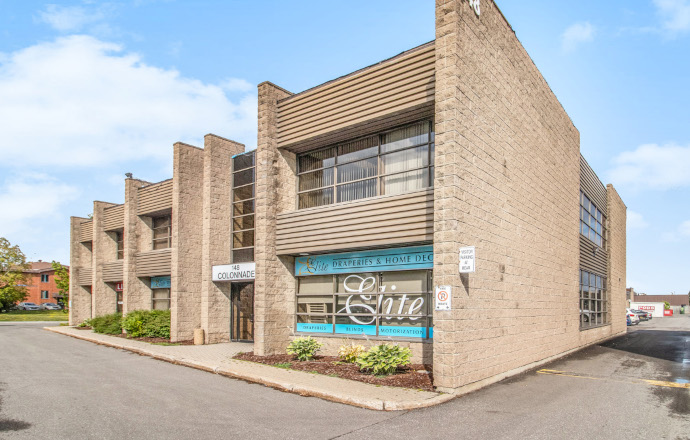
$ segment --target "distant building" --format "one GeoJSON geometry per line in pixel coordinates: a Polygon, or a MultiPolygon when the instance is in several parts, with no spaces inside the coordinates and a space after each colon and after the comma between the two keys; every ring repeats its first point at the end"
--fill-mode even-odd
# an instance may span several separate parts
{"type": "Polygon", "coordinates": [[[687,294],[671,295],[655,295],[639,294],[635,294],[633,300],[635,302],[662,302],[667,301],[670,306],[687,306],[689,302],[689,298],[687,294]]]}
{"type": "MultiPolygon", "coordinates": [[[[27,283],[29,294],[25,301],[34,303],[39,305],[47,302],[57,303],[61,296],[55,282],[55,273],[50,262],[44,262],[40,260],[36,262],[29,262],[30,268],[24,271],[28,276],[27,283]]],[[[68,270],[70,268],[66,266],[68,270]]]]}

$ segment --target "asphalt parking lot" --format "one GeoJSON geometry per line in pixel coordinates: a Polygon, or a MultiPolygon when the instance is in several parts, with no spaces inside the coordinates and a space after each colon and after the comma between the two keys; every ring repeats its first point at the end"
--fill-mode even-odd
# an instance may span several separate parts
{"type": "Polygon", "coordinates": [[[185,438],[204,439],[227,438],[258,439],[396,439],[404,438],[465,439],[690,439],[690,316],[653,320],[631,328],[627,334],[603,344],[592,346],[559,360],[435,407],[405,412],[377,412],[286,393],[71,338],[42,330],[42,324],[0,322],[0,438],[23,439],[172,439],[185,438]]]}

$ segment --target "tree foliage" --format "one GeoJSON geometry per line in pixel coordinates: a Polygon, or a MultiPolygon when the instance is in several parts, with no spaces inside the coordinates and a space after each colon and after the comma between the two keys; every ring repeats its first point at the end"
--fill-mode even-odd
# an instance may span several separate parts
{"type": "Polygon", "coordinates": [[[68,269],[59,262],[53,260],[51,264],[54,271],[55,281],[58,292],[62,297],[61,301],[63,304],[64,310],[67,310],[69,303],[69,273],[68,269]]]}
{"type": "Polygon", "coordinates": [[[28,290],[26,286],[28,276],[23,271],[29,268],[25,256],[17,244],[13,246],[5,237],[0,237],[0,310],[7,310],[17,303],[25,300],[28,295],[28,290]]]}

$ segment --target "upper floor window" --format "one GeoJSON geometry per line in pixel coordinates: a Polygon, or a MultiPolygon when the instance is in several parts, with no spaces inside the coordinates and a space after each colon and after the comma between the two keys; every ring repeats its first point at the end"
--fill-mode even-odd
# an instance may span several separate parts
{"type": "Polygon", "coordinates": [[[254,246],[255,192],[255,151],[233,156],[233,171],[232,194],[233,207],[232,218],[232,262],[234,263],[254,261],[254,246]]]}
{"type": "Polygon", "coordinates": [[[165,216],[161,217],[153,217],[153,250],[170,248],[171,246],[172,233],[171,216],[165,216]]]}
{"type": "Polygon", "coordinates": [[[117,247],[117,259],[119,260],[124,259],[124,232],[122,231],[116,231],[115,234],[116,241],[117,247]]]}
{"type": "Polygon", "coordinates": [[[581,193],[581,234],[588,238],[599,246],[604,247],[605,243],[605,218],[602,213],[590,200],[582,191],[581,193]]]}
{"type": "Polygon", "coordinates": [[[393,130],[298,155],[298,209],[307,208],[383,195],[397,194],[432,187],[434,178],[434,134],[431,121],[422,121],[393,130]]]}
{"type": "Polygon", "coordinates": [[[49,274],[41,274],[41,282],[49,282],[49,274]]]}

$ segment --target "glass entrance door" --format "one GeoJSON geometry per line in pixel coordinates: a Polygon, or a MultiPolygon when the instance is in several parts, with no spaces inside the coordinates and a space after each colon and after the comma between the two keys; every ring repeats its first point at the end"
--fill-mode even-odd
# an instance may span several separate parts
{"type": "Polygon", "coordinates": [[[253,341],[254,331],[253,322],[254,324],[254,282],[247,283],[232,283],[231,288],[231,341],[253,341]]]}

